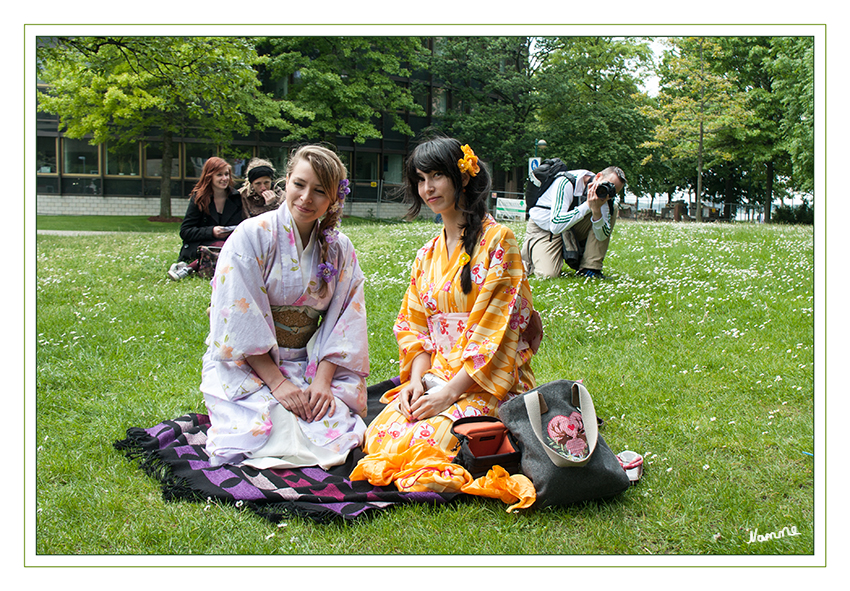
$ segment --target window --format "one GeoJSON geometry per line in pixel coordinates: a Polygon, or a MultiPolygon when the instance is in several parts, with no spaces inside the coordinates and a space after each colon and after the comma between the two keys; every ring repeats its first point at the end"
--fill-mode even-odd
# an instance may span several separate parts
{"type": "Polygon", "coordinates": [[[386,154],[384,158],[383,176],[385,183],[396,184],[402,184],[403,164],[403,155],[399,154],[386,154]]]}
{"type": "Polygon", "coordinates": [[[57,159],[57,138],[53,137],[37,137],[36,148],[36,159],[37,173],[42,174],[58,174],[57,159]]]}
{"type": "Polygon", "coordinates": [[[73,175],[98,175],[100,170],[99,165],[99,150],[97,145],[90,145],[87,141],[67,138],[63,138],[63,173],[73,175]]]}
{"type": "Polygon", "coordinates": [[[106,175],[123,176],[140,176],[140,156],[139,152],[140,148],[138,143],[133,143],[124,145],[116,146],[105,145],[104,154],[105,161],[106,175]]]}
{"type": "Polygon", "coordinates": [[[258,157],[267,160],[271,162],[279,178],[285,177],[288,158],[290,152],[290,148],[284,147],[260,146],[258,150],[258,157]]]}
{"type": "MultiPolygon", "coordinates": [[[[144,151],[145,157],[145,175],[149,177],[161,178],[162,154],[162,142],[154,142],[146,146],[144,151]]],[[[170,179],[180,178],[180,143],[172,143],[172,155],[171,172],[170,179]]]]}
{"type": "Polygon", "coordinates": [[[253,148],[245,146],[230,146],[222,156],[231,166],[232,170],[232,175],[234,179],[241,179],[245,178],[247,165],[253,155],[253,148]]]}
{"type": "Polygon", "coordinates": [[[378,171],[379,154],[375,153],[369,153],[361,152],[356,155],[355,161],[354,180],[357,182],[364,182],[375,181],[379,180],[378,171]]]}
{"type": "Polygon", "coordinates": [[[217,152],[215,145],[211,144],[189,143],[183,144],[184,152],[184,162],[183,162],[186,178],[200,178],[202,174],[203,165],[211,156],[216,156],[217,152]]]}
{"type": "Polygon", "coordinates": [[[446,114],[447,108],[447,94],[444,88],[437,87],[433,87],[432,106],[432,116],[442,116],[446,114]]]}

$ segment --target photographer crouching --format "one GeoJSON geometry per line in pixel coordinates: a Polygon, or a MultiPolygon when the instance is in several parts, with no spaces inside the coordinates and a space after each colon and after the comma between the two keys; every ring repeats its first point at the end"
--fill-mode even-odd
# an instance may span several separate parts
{"type": "Polygon", "coordinates": [[[619,167],[611,166],[596,174],[587,170],[557,171],[558,167],[566,168],[558,159],[544,162],[539,169],[549,166],[547,170],[536,171],[532,180],[540,192],[538,197],[529,201],[527,230],[521,253],[529,276],[533,274],[542,278],[553,278],[559,276],[564,262],[577,271],[576,276],[603,278],[602,268],[616,216],[615,196],[622,190],[626,182],[625,175],[619,167]]]}

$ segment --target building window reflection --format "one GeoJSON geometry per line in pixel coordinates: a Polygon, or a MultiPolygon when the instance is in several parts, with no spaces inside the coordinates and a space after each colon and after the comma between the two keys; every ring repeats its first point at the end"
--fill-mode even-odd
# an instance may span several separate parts
{"type": "Polygon", "coordinates": [[[98,175],[100,171],[99,152],[99,146],[90,144],[85,140],[63,138],[63,173],[74,175],[98,175]]]}
{"type": "MultiPolygon", "coordinates": [[[[150,177],[160,178],[162,169],[162,142],[152,142],[145,147],[145,176],[150,177]]],[[[181,177],[180,156],[180,144],[174,143],[172,146],[172,152],[171,171],[170,178],[177,179],[181,177]]]]}
{"type": "Polygon", "coordinates": [[[48,137],[38,136],[36,144],[36,165],[38,174],[58,174],[57,157],[57,137],[48,137]]]}
{"type": "Polygon", "coordinates": [[[104,153],[106,174],[116,176],[140,176],[140,156],[138,143],[130,143],[132,144],[112,145],[106,145],[104,153]]]}
{"type": "Polygon", "coordinates": [[[197,179],[201,177],[204,163],[211,157],[216,156],[217,152],[215,145],[207,143],[186,143],[183,145],[184,155],[184,167],[186,178],[193,178],[197,179]]]}

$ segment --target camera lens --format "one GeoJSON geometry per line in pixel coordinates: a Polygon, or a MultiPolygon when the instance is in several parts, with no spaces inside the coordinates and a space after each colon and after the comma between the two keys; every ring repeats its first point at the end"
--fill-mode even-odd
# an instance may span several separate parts
{"type": "Polygon", "coordinates": [[[616,189],[613,183],[607,182],[603,182],[598,185],[596,189],[596,195],[600,198],[609,198],[614,196],[616,192],[616,189]]]}

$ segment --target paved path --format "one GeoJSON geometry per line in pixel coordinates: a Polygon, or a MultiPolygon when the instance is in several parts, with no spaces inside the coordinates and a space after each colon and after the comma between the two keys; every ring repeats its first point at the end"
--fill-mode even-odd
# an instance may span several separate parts
{"type": "Polygon", "coordinates": [[[130,233],[128,232],[106,231],[86,231],[64,230],[37,230],[37,234],[42,235],[59,235],[66,236],[89,235],[117,234],[118,233],[130,233]]]}

